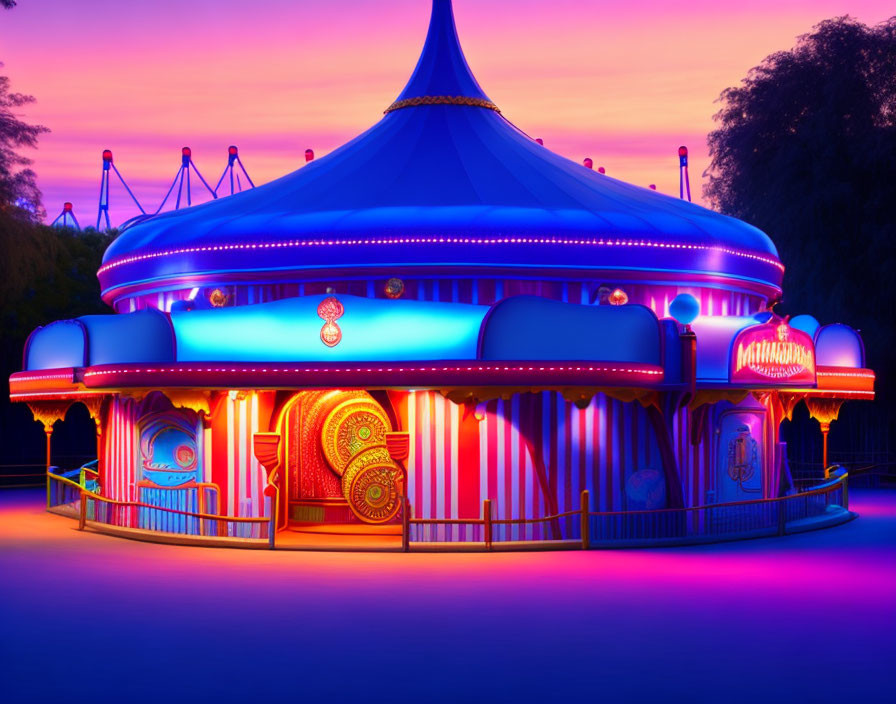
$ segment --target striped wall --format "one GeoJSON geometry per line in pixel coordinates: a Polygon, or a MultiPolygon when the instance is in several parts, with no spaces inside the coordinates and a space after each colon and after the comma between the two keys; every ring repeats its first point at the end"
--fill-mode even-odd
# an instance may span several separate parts
{"type": "Polygon", "coordinates": [[[714,450],[712,422],[706,422],[699,433],[700,441],[697,445],[691,443],[691,418],[685,408],[676,413],[673,419],[673,436],[674,448],[681,478],[684,501],[686,506],[696,506],[708,504],[712,496],[709,492],[714,491],[716,487],[713,474],[714,450]]]}
{"type": "MultiPolygon", "coordinates": [[[[492,518],[535,518],[579,508],[581,490],[589,489],[593,510],[627,510],[630,500],[625,486],[635,471],[650,469],[662,471],[657,443],[643,407],[636,403],[622,403],[599,393],[585,409],[579,409],[554,392],[515,395],[510,399],[487,402],[481,421],[471,414],[464,418],[464,409],[435,392],[421,391],[408,394],[407,421],[412,435],[408,460],[409,478],[408,495],[416,518],[476,518],[482,516],[482,499],[492,499],[492,518]]],[[[539,539],[547,536],[548,525],[509,526],[501,539],[539,539]]],[[[432,527],[430,539],[477,539],[474,527],[432,527]]],[[[579,527],[573,518],[562,525],[564,533],[573,538],[579,527]]]]}
{"type": "Polygon", "coordinates": [[[265,409],[257,392],[229,392],[216,410],[210,427],[204,434],[205,441],[212,450],[206,453],[206,470],[211,478],[205,480],[216,483],[221,489],[221,513],[232,516],[255,517],[265,515],[264,488],[266,484],[266,473],[254,456],[252,446],[252,437],[254,433],[268,430],[269,410],[265,409]]]}
{"type": "MultiPolygon", "coordinates": [[[[516,394],[507,400],[491,400],[473,414],[434,391],[395,392],[405,400],[400,407],[411,436],[408,459],[408,493],[415,518],[481,518],[483,499],[491,499],[493,518],[535,518],[578,509],[582,489],[589,490],[592,511],[618,511],[644,509],[642,498],[631,491],[634,473],[663,470],[657,439],[646,412],[639,403],[624,403],[598,393],[584,410],[566,401],[556,392],[516,394]]],[[[266,474],[252,453],[252,434],[268,430],[273,407],[273,394],[266,392],[226,393],[197,438],[203,480],[220,486],[220,513],[235,516],[264,516],[266,474]]],[[[140,467],[138,431],[140,417],[159,408],[159,396],[140,402],[116,396],[110,403],[104,437],[104,495],[117,500],[136,501],[140,467]]],[[[715,487],[715,417],[731,405],[724,401],[711,409],[692,443],[692,423],[698,422],[683,409],[672,418],[672,440],[686,505],[705,505],[715,487]]],[[[473,526],[433,527],[425,539],[481,540],[473,526]]],[[[551,537],[548,524],[509,527],[495,539],[538,539],[551,537]]],[[[575,518],[560,523],[564,537],[577,537],[578,526],[575,518]]],[[[743,407],[761,409],[760,405],[748,397],[743,407]]],[[[763,466],[768,468],[775,458],[766,453],[763,466]]],[[[770,427],[764,445],[774,438],[770,427]]]]}
{"type": "Polygon", "coordinates": [[[102,491],[104,496],[121,501],[137,501],[136,483],[136,470],[139,452],[139,439],[137,435],[138,404],[135,400],[115,395],[110,403],[103,440],[104,444],[104,476],[102,482],[102,491]]]}
{"type": "MultiPolygon", "coordinates": [[[[429,301],[441,301],[490,305],[503,298],[518,295],[536,295],[567,302],[588,304],[594,301],[598,287],[604,285],[613,288],[620,285],[626,292],[631,302],[647,305],[661,317],[667,316],[669,302],[680,293],[690,293],[701,301],[701,312],[705,315],[748,315],[764,309],[764,299],[756,295],[722,289],[693,286],[618,283],[611,281],[554,281],[482,278],[463,279],[447,278],[405,279],[404,298],[429,301]]],[[[233,305],[246,305],[300,296],[322,294],[331,289],[338,294],[383,298],[386,279],[363,279],[297,283],[221,286],[233,305]]],[[[193,289],[187,288],[141,295],[116,302],[116,312],[131,312],[145,308],[154,308],[168,312],[175,301],[189,298],[193,289]]],[[[195,295],[207,297],[213,287],[203,287],[195,295]]]]}

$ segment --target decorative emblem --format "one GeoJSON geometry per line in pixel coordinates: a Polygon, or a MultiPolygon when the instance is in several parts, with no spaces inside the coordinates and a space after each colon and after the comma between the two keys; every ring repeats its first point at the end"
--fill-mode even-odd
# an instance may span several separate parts
{"type": "Polygon", "coordinates": [[[402,472],[390,457],[385,445],[368,447],[353,458],[346,469],[342,481],[343,492],[351,510],[361,520],[368,523],[386,523],[396,516],[400,508],[401,493],[399,488],[402,472]]]}
{"type": "Polygon", "coordinates": [[[321,328],[320,337],[322,342],[330,348],[336,345],[342,340],[342,332],[340,327],[335,321],[344,314],[344,308],[340,301],[333,296],[328,296],[319,305],[317,309],[318,316],[326,322],[321,328]]]}
{"type": "Polygon", "coordinates": [[[209,295],[208,299],[210,304],[214,307],[222,307],[226,305],[228,301],[228,296],[221,289],[215,288],[209,295]]]}
{"type": "Polygon", "coordinates": [[[329,465],[337,475],[342,476],[346,468],[354,456],[371,446],[385,445],[387,432],[391,431],[391,423],[381,406],[371,398],[354,398],[342,402],[328,414],[322,426],[321,438],[324,455],[329,465]]]}
{"type": "Polygon", "coordinates": [[[629,298],[625,291],[620,288],[616,288],[609,296],[608,301],[612,306],[619,306],[627,304],[629,300],[629,298]]]}
{"type": "Polygon", "coordinates": [[[176,462],[180,467],[187,468],[192,468],[196,466],[196,460],[194,448],[186,444],[181,444],[175,450],[174,456],[176,462]]]}
{"type": "Polygon", "coordinates": [[[728,442],[728,460],[727,473],[730,479],[736,483],[741,490],[751,491],[743,485],[754,476],[758,465],[758,448],[756,440],[752,438],[749,426],[744,424],[736,428],[737,436],[728,442]]]}
{"type": "Polygon", "coordinates": [[[387,281],[384,288],[384,292],[387,298],[396,299],[401,297],[405,288],[404,282],[400,278],[394,277],[387,281]]]}

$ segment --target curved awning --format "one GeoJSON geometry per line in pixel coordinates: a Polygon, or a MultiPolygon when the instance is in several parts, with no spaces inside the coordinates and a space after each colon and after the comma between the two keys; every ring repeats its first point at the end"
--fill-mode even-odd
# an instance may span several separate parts
{"type": "Polygon", "coordinates": [[[492,307],[407,300],[376,299],[344,295],[317,295],[236,307],[162,313],[156,311],[83,318],[51,324],[32,333],[26,353],[26,370],[10,377],[13,398],[23,398],[32,392],[45,394],[74,389],[112,389],[146,387],[246,387],[269,388],[311,387],[580,386],[621,386],[656,388],[666,383],[663,340],[669,333],[650,310],[641,306],[581,306],[529,296],[508,298],[492,307]]]}

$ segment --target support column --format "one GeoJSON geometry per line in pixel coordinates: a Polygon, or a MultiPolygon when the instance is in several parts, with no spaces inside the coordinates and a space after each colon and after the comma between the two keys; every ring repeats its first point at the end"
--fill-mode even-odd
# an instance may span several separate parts
{"type": "Polygon", "coordinates": [[[837,419],[840,409],[843,403],[843,399],[829,398],[819,398],[808,396],[805,401],[811,416],[819,422],[823,438],[823,468],[825,471],[828,467],[828,435],[830,428],[830,424],[837,419]]]}
{"type": "Polygon", "coordinates": [[[823,439],[823,468],[827,470],[828,464],[828,437],[830,429],[830,422],[819,421],[820,428],[823,439]]]}
{"type": "MultiPolygon", "coordinates": [[[[52,459],[51,439],[55,422],[64,419],[66,412],[74,401],[68,400],[57,402],[34,401],[27,404],[32,413],[34,421],[42,423],[46,438],[46,475],[49,476],[52,459]]],[[[50,505],[50,481],[47,477],[47,507],[50,505]]]]}
{"type": "Polygon", "coordinates": [[[53,423],[44,423],[44,430],[46,437],[46,465],[45,469],[46,479],[46,494],[47,508],[50,508],[50,495],[51,487],[49,478],[51,465],[51,440],[53,432],[53,423]]]}
{"type": "Polygon", "coordinates": [[[98,396],[82,400],[95,424],[97,460],[97,472],[100,491],[105,487],[105,478],[104,442],[103,412],[106,396],[98,396]]]}

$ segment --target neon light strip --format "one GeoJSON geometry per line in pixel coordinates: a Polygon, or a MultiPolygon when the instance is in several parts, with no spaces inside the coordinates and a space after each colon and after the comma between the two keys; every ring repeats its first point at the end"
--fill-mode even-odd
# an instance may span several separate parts
{"type": "Polygon", "coordinates": [[[106,392],[100,391],[89,391],[71,390],[69,391],[56,391],[52,392],[48,391],[24,392],[14,393],[9,394],[11,399],[18,398],[23,398],[36,399],[40,397],[55,397],[64,396],[76,398],[102,395],[106,392]]]}
{"type": "Polygon", "coordinates": [[[782,388],[781,390],[790,393],[802,393],[826,395],[831,395],[840,394],[848,396],[853,395],[874,396],[876,392],[872,391],[849,389],[810,388],[782,388]]]}
{"type": "Polygon", "coordinates": [[[581,366],[572,367],[562,366],[538,367],[511,366],[445,367],[410,366],[402,367],[310,368],[277,369],[267,368],[191,368],[187,369],[177,368],[130,368],[123,370],[89,371],[84,374],[85,378],[94,376],[114,374],[119,371],[130,373],[152,374],[161,373],[177,373],[181,374],[208,373],[310,373],[342,372],[355,373],[430,371],[434,372],[475,371],[556,371],[560,372],[575,371],[604,372],[638,374],[652,376],[663,376],[663,370],[637,369],[633,368],[581,366]]]}
{"type": "Polygon", "coordinates": [[[129,263],[182,254],[202,252],[326,246],[363,245],[454,244],[488,245],[493,244],[551,244],[556,245],[644,247],[666,249],[701,250],[714,251],[755,260],[774,266],[783,272],[785,267],[776,259],[748,252],[712,245],[706,245],[654,242],[642,240],[570,239],[509,237],[501,238],[438,237],[399,237],[368,240],[357,239],[349,240],[292,240],[284,242],[242,243],[178,248],[119,258],[100,267],[98,274],[129,263]]]}
{"type": "Polygon", "coordinates": [[[817,372],[817,376],[836,377],[848,377],[872,379],[876,378],[874,372],[859,373],[847,372],[833,372],[821,371],[820,368],[817,372]]]}
{"type": "Polygon", "coordinates": [[[55,374],[23,376],[12,376],[10,379],[10,384],[29,381],[36,381],[56,379],[65,379],[70,381],[74,378],[72,373],[66,374],[55,374]]]}

